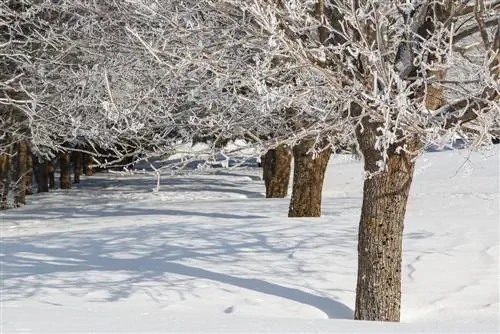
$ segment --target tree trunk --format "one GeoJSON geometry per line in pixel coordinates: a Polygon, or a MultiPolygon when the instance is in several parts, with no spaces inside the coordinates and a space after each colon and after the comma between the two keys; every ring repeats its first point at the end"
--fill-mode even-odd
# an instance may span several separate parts
{"type": "Polygon", "coordinates": [[[28,173],[27,167],[28,161],[28,146],[26,142],[22,141],[16,145],[17,147],[16,173],[17,189],[15,200],[16,205],[26,205],[26,177],[28,173]]]}
{"type": "Polygon", "coordinates": [[[291,169],[291,163],[292,155],[288,146],[284,145],[280,145],[275,149],[270,149],[263,157],[262,161],[263,173],[263,178],[265,182],[266,190],[266,198],[283,198],[287,196],[291,169]]]}
{"type": "Polygon", "coordinates": [[[0,153],[0,210],[8,209],[8,203],[7,203],[9,187],[10,183],[10,169],[11,165],[10,152],[8,151],[4,153],[0,153]]]}
{"type": "Polygon", "coordinates": [[[70,189],[71,187],[71,180],[70,165],[71,161],[70,158],[70,154],[67,152],[65,152],[61,154],[59,159],[60,163],[60,189],[70,189]]]}
{"type": "Polygon", "coordinates": [[[56,188],[55,177],[55,168],[54,163],[53,161],[49,161],[48,163],[47,161],[47,167],[48,175],[49,187],[50,189],[54,189],[56,188]]]}
{"type": "Polygon", "coordinates": [[[92,159],[89,153],[83,153],[83,171],[86,176],[92,176],[93,172],[93,170],[91,166],[92,162],[92,159]]]}
{"type": "Polygon", "coordinates": [[[27,151],[26,166],[27,172],[25,176],[25,195],[29,195],[33,194],[33,158],[31,152],[30,146],[28,143],[27,147],[27,151]]]}
{"type": "Polygon", "coordinates": [[[308,139],[302,141],[297,145],[293,147],[294,167],[294,172],[292,194],[288,216],[291,217],[319,217],[321,214],[321,200],[324,177],[326,169],[331,153],[331,148],[327,148],[315,157],[308,151],[313,147],[315,140],[308,139]]]}
{"type": "Polygon", "coordinates": [[[82,165],[83,153],[78,151],[73,151],[72,154],[72,159],[74,167],[74,183],[76,184],[80,183],[80,178],[82,171],[82,165]]]}
{"type": "MultiPolygon", "coordinates": [[[[414,156],[403,152],[397,154],[394,148],[388,152],[388,159],[385,170],[378,172],[377,161],[381,160],[381,154],[374,149],[375,145],[376,124],[365,122],[362,134],[358,129],[357,137],[364,159],[364,170],[373,174],[365,179],[363,190],[363,201],[359,228],[358,245],[358,267],[355,312],[355,319],[362,320],[389,321],[400,321],[402,243],[405,212],[415,165],[414,156]]],[[[407,143],[406,147],[411,151],[417,147],[418,143],[416,139],[413,143],[407,143]]]]}
{"type": "Polygon", "coordinates": [[[49,162],[45,161],[39,162],[35,162],[38,159],[35,157],[34,161],[36,165],[35,170],[35,175],[37,183],[38,189],[38,193],[44,192],[48,192],[49,190],[49,162]]]}

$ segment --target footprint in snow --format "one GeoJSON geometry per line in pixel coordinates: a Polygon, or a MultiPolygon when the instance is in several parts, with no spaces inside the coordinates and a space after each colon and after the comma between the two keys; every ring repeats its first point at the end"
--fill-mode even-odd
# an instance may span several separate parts
{"type": "Polygon", "coordinates": [[[229,314],[233,313],[234,311],[234,306],[231,306],[227,307],[224,311],[224,313],[229,314]]]}

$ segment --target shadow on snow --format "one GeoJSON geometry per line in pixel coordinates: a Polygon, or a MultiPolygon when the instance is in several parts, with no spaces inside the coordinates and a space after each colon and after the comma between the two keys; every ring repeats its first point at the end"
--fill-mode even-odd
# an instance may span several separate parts
{"type": "Polygon", "coordinates": [[[110,302],[126,298],[148,285],[154,286],[183,295],[193,293],[197,286],[189,286],[186,278],[205,279],[287,299],[312,306],[322,311],[330,318],[352,318],[353,311],[345,305],[322,292],[301,290],[301,261],[290,255],[299,250],[305,250],[332,243],[355,245],[351,230],[343,235],[329,236],[325,234],[318,235],[311,233],[297,237],[292,221],[290,228],[269,230],[268,222],[263,220],[250,224],[246,223],[204,227],[202,223],[184,222],[101,229],[97,231],[64,232],[3,239],[2,255],[2,278],[3,300],[22,300],[31,296],[43,295],[51,289],[58,289],[80,297],[96,291],[104,291],[106,296],[102,301],[110,302]],[[261,275],[286,277],[288,282],[299,282],[297,286],[285,286],[255,278],[261,275]],[[275,266],[276,253],[282,253],[295,268],[275,266]],[[206,266],[212,268],[224,265],[225,273],[202,268],[206,266]],[[248,261],[253,261],[251,268],[257,272],[249,271],[248,261]],[[202,265],[191,265],[192,260],[202,265]],[[247,263],[242,263],[241,258],[246,258],[247,263]]]}

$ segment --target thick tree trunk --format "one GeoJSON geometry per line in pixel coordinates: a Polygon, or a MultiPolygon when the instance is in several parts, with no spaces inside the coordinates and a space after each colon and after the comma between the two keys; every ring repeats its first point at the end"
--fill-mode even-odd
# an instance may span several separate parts
{"type": "Polygon", "coordinates": [[[294,167],[294,172],[292,194],[288,216],[291,217],[319,217],[321,214],[321,200],[324,177],[326,169],[331,153],[331,148],[325,149],[315,157],[309,151],[313,146],[316,140],[303,140],[297,145],[293,147],[294,167]]]}
{"type": "Polygon", "coordinates": [[[275,149],[271,149],[261,158],[263,170],[263,178],[265,182],[266,190],[266,198],[283,198],[287,196],[291,169],[291,162],[292,156],[290,148],[285,145],[280,145],[275,149]]]}
{"type": "Polygon", "coordinates": [[[70,167],[71,161],[69,152],[65,152],[60,155],[59,161],[60,163],[60,189],[70,189],[71,187],[71,178],[70,167]]]}
{"type": "Polygon", "coordinates": [[[72,159],[74,167],[74,183],[76,184],[80,183],[80,178],[82,171],[82,167],[83,153],[78,151],[73,151],[72,154],[72,159]]]}
{"type": "MultiPolygon", "coordinates": [[[[358,265],[355,314],[355,319],[362,320],[391,321],[400,321],[402,243],[405,212],[414,170],[415,163],[412,155],[402,152],[398,155],[394,150],[388,151],[389,156],[385,170],[378,172],[377,161],[381,160],[381,154],[374,149],[375,143],[376,125],[365,122],[363,132],[358,131],[357,136],[364,159],[365,172],[374,173],[365,179],[363,190],[363,202],[359,228],[358,251],[358,265]]],[[[407,148],[411,151],[417,147],[417,141],[407,144],[407,148]]]]}
{"type": "Polygon", "coordinates": [[[28,146],[26,142],[19,142],[17,145],[16,173],[17,189],[15,199],[16,205],[22,205],[26,204],[26,177],[28,173],[27,164],[28,166],[28,146]]]}
{"type": "Polygon", "coordinates": [[[91,157],[88,153],[84,153],[83,156],[83,171],[86,176],[92,176],[93,172],[93,170],[91,166],[92,162],[92,158],[91,157]]]}
{"type": "MultiPolygon", "coordinates": [[[[44,192],[48,192],[49,190],[49,162],[45,161],[41,161],[43,162],[37,162],[36,165],[35,172],[36,182],[37,180],[38,193],[44,192]]],[[[35,156],[34,158],[34,162],[35,162],[37,158],[35,156]]]]}

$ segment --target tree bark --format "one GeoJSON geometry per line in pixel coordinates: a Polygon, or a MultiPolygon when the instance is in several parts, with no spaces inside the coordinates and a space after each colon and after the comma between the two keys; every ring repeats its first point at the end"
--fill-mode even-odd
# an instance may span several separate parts
{"type": "Polygon", "coordinates": [[[16,174],[17,188],[15,199],[16,205],[26,205],[26,177],[28,173],[27,164],[28,166],[28,146],[26,142],[22,141],[17,144],[16,174]]]}
{"type": "Polygon", "coordinates": [[[71,187],[71,178],[70,167],[71,161],[69,152],[65,152],[60,155],[59,161],[60,163],[60,189],[70,189],[71,187]]]}
{"type": "Polygon", "coordinates": [[[29,195],[33,194],[33,157],[31,153],[31,149],[29,143],[27,146],[27,153],[26,166],[27,172],[25,176],[25,195],[29,195]]]}
{"type": "Polygon", "coordinates": [[[287,196],[291,169],[291,163],[292,155],[288,146],[284,145],[281,145],[274,149],[270,149],[263,157],[262,161],[263,173],[263,178],[265,182],[266,190],[266,198],[283,198],[287,196]]]}
{"type": "Polygon", "coordinates": [[[82,171],[82,167],[83,153],[78,151],[73,151],[72,154],[72,159],[74,167],[74,183],[76,184],[80,183],[80,178],[82,171]]]}
{"type": "Polygon", "coordinates": [[[49,190],[49,163],[46,161],[37,162],[37,158],[35,156],[34,161],[34,165],[36,165],[35,170],[35,175],[37,183],[38,191],[38,193],[44,192],[48,192],[49,190]]]}
{"type": "Polygon", "coordinates": [[[91,166],[92,162],[92,160],[91,156],[87,153],[83,153],[83,171],[86,176],[92,176],[93,172],[93,170],[91,166]]]}
{"type": "Polygon", "coordinates": [[[10,181],[10,174],[11,160],[9,150],[4,153],[0,153],[0,210],[8,209],[8,203],[7,203],[10,181]]]}
{"type": "MultiPolygon", "coordinates": [[[[331,148],[326,148],[315,157],[309,151],[315,143],[315,139],[307,139],[302,141],[297,145],[293,147],[294,167],[294,172],[292,194],[288,216],[291,217],[319,217],[321,214],[321,200],[324,177],[326,169],[331,153],[331,148]]],[[[325,141],[324,146],[328,143],[325,141]]]]}
{"type": "Polygon", "coordinates": [[[54,189],[56,188],[55,177],[55,168],[54,163],[53,161],[49,161],[48,163],[47,161],[47,169],[48,175],[49,187],[50,189],[54,189]]]}
{"type": "MultiPolygon", "coordinates": [[[[380,152],[374,150],[377,125],[364,122],[364,129],[362,133],[358,128],[357,136],[364,159],[364,165],[365,171],[373,174],[365,179],[363,190],[363,202],[359,227],[358,246],[358,266],[355,313],[355,319],[362,320],[389,321],[400,321],[402,243],[405,212],[415,165],[412,155],[404,152],[398,154],[395,149],[390,150],[385,170],[378,171],[377,161],[382,160],[380,152]]],[[[417,148],[418,143],[415,138],[414,142],[407,143],[407,148],[410,152],[417,148]]]]}
{"type": "Polygon", "coordinates": [[[12,145],[12,137],[9,133],[9,128],[12,124],[13,118],[13,109],[7,105],[0,104],[0,116],[4,122],[3,126],[0,130],[3,133],[0,137],[0,210],[8,209],[9,205],[8,200],[9,189],[11,180],[11,167],[12,145]]]}

